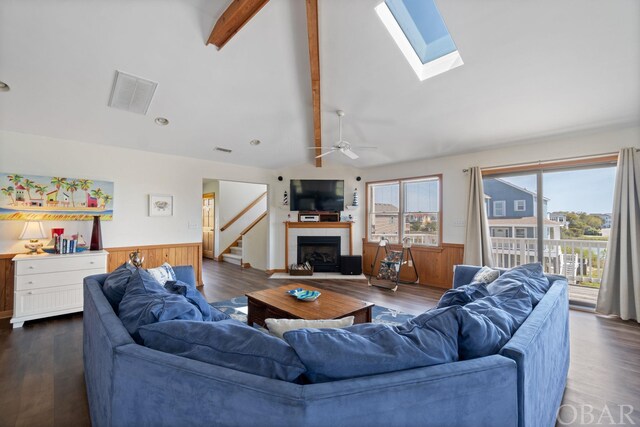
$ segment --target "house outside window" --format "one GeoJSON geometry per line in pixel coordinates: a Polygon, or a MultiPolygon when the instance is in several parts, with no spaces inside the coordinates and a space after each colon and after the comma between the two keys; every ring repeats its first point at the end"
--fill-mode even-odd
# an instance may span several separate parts
{"type": "Polygon", "coordinates": [[[400,243],[403,239],[408,237],[413,245],[440,246],[441,240],[441,175],[412,179],[402,179],[377,183],[367,183],[367,190],[368,199],[367,210],[368,226],[367,235],[368,241],[373,242],[379,241],[383,237],[387,238],[391,243],[400,243]]]}
{"type": "Polygon", "coordinates": [[[514,211],[518,212],[522,212],[526,211],[526,200],[515,200],[514,203],[514,211]]]}
{"type": "Polygon", "coordinates": [[[498,217],[502,217],[506,216],[506,201],[494,201],[493,204],[493,216],[498,217]]]}

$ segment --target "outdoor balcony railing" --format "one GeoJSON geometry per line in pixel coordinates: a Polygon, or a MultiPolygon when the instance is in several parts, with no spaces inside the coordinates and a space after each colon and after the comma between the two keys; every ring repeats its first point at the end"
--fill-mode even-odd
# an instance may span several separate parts
{"type": "MultiPolygon", "coordinates": [[[[566,276],[571,284],[575,284],[593,287],[599,287],[604,266],[607,242],[598,240],[576,240],[544,239],[543,244],[544,259],[543,264],[545,272],[553,274],[558,274],[566,276]]],[[[509,268],[519,265],[534,262],[538,262],[537,239],[515,238],[504,238],[492,237],[492,244],[494,260],[497,267],[509,268]]]]}
{"type": "MultiPolygon", "coordinates": [[[[430,233],[405,233],[404,236],[410,238],[411,244],[419,245],[432,246],[438,246],[438,237],[437,232],[432,232],[430,233]]],[[[397,233],[373,233],[370,238],[374,241],[378,241],[381,237],[385,237],[391,244],[399,243],[397,233]]]]}

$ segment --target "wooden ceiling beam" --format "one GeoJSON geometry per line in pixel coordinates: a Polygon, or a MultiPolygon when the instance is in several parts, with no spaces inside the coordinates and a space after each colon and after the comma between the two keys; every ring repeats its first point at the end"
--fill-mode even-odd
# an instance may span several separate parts
{"type": "Polygon", "coordinates": [[[207,44],[214,44],[219,50],[248,22],[260,11],[269,0],[233,0],[217,21],[208,39],[207,44]]]}
{"type": "MultiPolygon", "coordinates": [[[[318,0],[306,0],[307,23],[310,65],[313,113],[313,121],[315,156],[322,154],[321,149],[322,144],[321,139],[321,121],[320,98],[320,71],[319,50],[318,27],[318,0]]],[[[315,167],[322,167],[322,158],[315,158],[315,167]]]]}

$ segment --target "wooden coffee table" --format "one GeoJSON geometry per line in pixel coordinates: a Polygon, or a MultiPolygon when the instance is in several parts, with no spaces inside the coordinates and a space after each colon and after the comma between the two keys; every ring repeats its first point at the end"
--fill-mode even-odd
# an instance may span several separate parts
{"type": "Polygon", "coordinates": [[[248,313],[247,322],[250,326],[254,323],[265,327],[265,318],[285,318],[313,320],[324,319],[336,319],[354,315],[354,323],[361,323],[372,322],[372,308],[374,304],[356,299],[351,297],[301,284],[290,284],[274,288],[248,293],[248,313]],[[286,292],[297,288],[321,291],[320,297],[312,302],[298,300],[286,292]]]}

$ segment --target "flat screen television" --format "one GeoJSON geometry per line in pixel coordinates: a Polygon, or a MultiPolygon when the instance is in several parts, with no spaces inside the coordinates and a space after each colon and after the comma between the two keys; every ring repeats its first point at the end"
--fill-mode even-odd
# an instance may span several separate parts
{"type": "Polygon", "coordinates": [[[290,180],[290,211],[323,211],[336,212],[344,210],[344,180],[290,180]]]}

